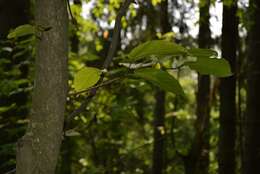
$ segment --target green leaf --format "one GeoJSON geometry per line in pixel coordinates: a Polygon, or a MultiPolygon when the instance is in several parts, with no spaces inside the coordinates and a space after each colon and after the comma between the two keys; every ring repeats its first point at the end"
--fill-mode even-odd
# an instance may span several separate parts
{"type": "Polygon", "coordinates": [[[185,48],[175,43],[169,41],[163,40],[156,40],[152,41],[149,41],[142,44],[134,48],[128,55],[128,58],[129,56],[130,60],[135,61],[140,59],[145,58],[152,55],[159,56],[178,56],[186,54],[187,52],[185,48]]]}
{"type": "Polygon", "coordinates": [[[74,81],[74,86],[76,91],[81,91],[88,88],[93,86],[97,83],[100,78],[101,72],[101,70],[96,68],[90,67],[85,67],[76,73],[74,81]]]}
{"type": "Polygon", "coordinates": [[[193,48],[192,48],[188,50],[189,55],[196,57],[217,57],[218,55],[218,53],[216,51],[209,49],[193,48]]]}
{"type": "Polygon", "coordinates": [[[184,92],[181,86],[177,80],[171,75],[168,72],[153,68],[144,68],[135,71],[134,76],[142,78],[151,82],[163,89],[163,90],[168,91],[174,93],[178,95],[184,96],[184,92]]]}
{"type": "Polygon", "coordinates": [[[226,60],[222,58],[205,58],[201,57],[196,60],[198,61],[190,62],[186,62],[185,65],[187,65],[192,69],[198,71],[200,74],[205,75],[214,75],[218,77],[224,77],[231,76],[232,74],[230,66],[227,60],[226,60]]]}
{"type": "Polygon", "coordinates": [[[28,35],[31,35],[35,33],[35,29],[34,26],[27,24],[19,26],[18,27],[13,30],[13,31],[8,34],[7,38],[10,39],[16,38],[28,35]]]}

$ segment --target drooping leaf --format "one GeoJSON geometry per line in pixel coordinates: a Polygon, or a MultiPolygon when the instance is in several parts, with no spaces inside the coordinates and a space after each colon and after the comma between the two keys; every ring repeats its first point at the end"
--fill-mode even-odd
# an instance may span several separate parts
{"type": "Polygon", "coordinates": [[[166,91],[168,91],[174,93],[178,95],[184,96],[184,92],[181,86],[177,80],[171,75],[167,72],[159,69],[151,68],[145,68],[137,70],[136,70],[134,74],[135,77],[139,77],[149,81],[153,83],[161,88],[166,91]]]}
{"type": "Polygon", "coordinates": [[[76,73],[74,81],[74,86],[76,91],[80,91],[88,88],[93,86],[97,83],[100,78],[101,72],[101,70],[96,68],[90,67],[85,67],[76,73]]]}
{"type": "Polygon", "coordinates": [[[131,61],[135,61],[143,58],[148,57],[152,55],[159,56],[178,56],[183,55],[187,53],[185,48],[175,43],[169,41],[163,40],[155,40],[153,41],[149,41],[142,44],[134,48],[128,55],[128,56],[131,61]]]}
{"type": "Polygon", "coordinates": [[[226,77],[232,75],[231,69],[229,64],[228,61],[222,58],[205,58],[201,57],[196,60],[198,61],[190,62],[186,62],[185,65],[187,65],[192,69],[198,71],[200,74],[205,75],[214,75],[218,77],[226,77]]]}
{"type": "Polygon", "coordinates": [[[28,35],[33,35],[35,32],[35,27],[29,24],[25,24],[25,25],[18,26],[18,27],[13,30],[13,31],[8,34],[7,38],[10,39],[16,38],[28,35]]]}
{"type": "Polygon", "coordinates": [[[217,57],[218,55],[218,53],[216,51],[209,49],[193,48],[192,48],[188,50],[188,52],[191,56],[198,57],[217,57]]]}

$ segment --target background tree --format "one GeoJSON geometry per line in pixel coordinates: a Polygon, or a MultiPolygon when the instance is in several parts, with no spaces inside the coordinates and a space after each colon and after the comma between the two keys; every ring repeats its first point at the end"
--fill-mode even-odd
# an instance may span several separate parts
{"type": "MultiPolygon", "coordinates": [[[[209,155],[210,147],[209,140],[210,136],[209,132],[210,108],[210,76],[198,74],[198,79],[197,102],[196,115],[197,117],[195,123],[195,131],[196,131],[195,135],[190,151],[188,155],[185,159],[185,165],[186,174],[196,173],[201,174],[207,174],[209,171],[209,155]]],[[[200,14],[199,25],[198,46],[201,48],[210,48],[211,44],[210,17],[209,9],[210,7],[210,0],[201,0],[199,4],[200,14]]]]}
{"type": "Polygon", "coordinates": [[[260,14],[260,1],[251,0],[250,3],[249,20],[251,21],[249,27],[249,43],[248,58],[247,81],[247,111],[245,119],[245,151],[244,158],[245,156],[244,165],[244,174],[256,174],[260,172],[259,164],[260,158],[259,151],[260,145],[260,141],[258,137],[260,119],[258,109],[260,104],[258,99],[260,95],[259,91],[260,83],[259,73],[260,65],[258,50],[260,49],[260,36],[259,32],[260,28],[260,24],[259,20],[260,14]]]}
{"type": "Polygon", "coordinates": [[[232,1],[232,4],[228,1],[223,1],[223,13],[222,39],[221,45],[222,51],[222,57],[226,57],[230,64],[234,75],[230,77],[226,78],[222,78],[220,82],[220,119],[219,148],[219,174],[230,173],[235,173],[236,171],[236,119],[236,73],[237,57],[238,29],[237,6],[237,1],[232,1]]]}
{"type": "MultiPolygon", "coordinates": [[[[162,174],[164,170],[165,166],[165,115],[166,111],[165,110],[166,105],[165,101],[166,99],[165,95],[166,95],[165,91],[161,90],[162,89],[157,89],[155,96],[156,104],[155,102],[154,119],[154,134],[153,155],[153,169],[152,169],[154,174],[162,174]]],[[[160,18],[160,22],[161,34],[165,34],[171,31],[171,26],[169,22],[168,13],[168,0],[167,0],[160,2],[160,13],[159,11],[160,18]]]]}

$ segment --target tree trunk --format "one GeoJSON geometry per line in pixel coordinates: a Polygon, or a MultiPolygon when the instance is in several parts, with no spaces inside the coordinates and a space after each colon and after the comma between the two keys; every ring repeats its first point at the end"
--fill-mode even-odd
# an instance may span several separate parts
{"type": "MultiPolygon", "coordinates": [[[[153,174],[162,174],[165,167],[164,158],[164,150],[165,146],[164,145],[165,137],[164,132],[165,134],[165,124],[164,126],[165,118],[165,92],[159,89],[157,89],[155,96],[156,101],[155,108],[154,129],[154,137],[153,158],[153,169],[152,167],[153,174]]],[[[168,0],[164,1],[162,1],[160,5],[160,20],[161,30],[163,34],[168,32],[171,31],[171,27],[169,23],[168,16],[168,0]]]]}
{"type": "Polygon", "coordinates": [[[38,41],[36,49],[36,66],[34,91],[32,101],[32,107],[30,121],[26,134],[18,143],[17,152],[17,174],[54,174],[59,153],[63,132],[62,134],[67,91],[67,39],[68,25],[66,1],[62,0],[36,0],[36,28],[38,28],[38,41]],[[50,27],[50,29],[46,31],[41,30],[50,27]]]}
{"type": "MultiPolygon", "coordinates": [[[[196,127],[197,131],[198,134],[202,134],[197,138],[201,138],[201,142],[199,143],[200,149],[199,147],[198,157],[197,174],[205,174],[209,173],[209,153],[210,149],[209,140],[210,136],[209,133],[210,105],[210,77],[207,75],[198,75],[198,82],[197,105],[197,112],[196,110],[197,118],[197,123],[196,127]]],[[[210,48],[211,44],[210,18],[209,7],[210,9],[210,0],[199,0],[204,2],[200,2],[200,8],[199,35],[198,42],[199,48],[210,48]]]]}
{"type": "Polygon", "coordinates": [[[165,129],[164,125],[165,117],[165,92],[161,90],[157,89],[155,97],[156,101],[155,111],[154,126],[154,133],[153,156],[153,169],[152,167],[153,174],[161,174],[163,173],[164,165],[164,144],[165,134],[164,136],[165,129]]]}
{"type": "Polygon", "coordinates": [[[260,99],[259,101],[260,95],[260,76],[259,72],[260,68],[260,57],[259,53],[260,47],[260,20],[259,22],[260,16],[260,0],[250,0],[250,20],[249,41],[250,39],[249,47],[248,64],[248,68],[247,72],[248,72],[247,82],[248,86],[247,97],[247,113],[245,119],[245,128],[246,126],[245,135],[245,153],[244,174],[260,174],[260,140],[259,136],[260,128],[260,99]]]}
{"type": "MultiPolygon", "coordinates": [[[[236,169],[235,154],[236,130],[236,75],[225,78],[221,78],[220,85],[220,114],[219,143],[219,174],[234,174],[236,169]]],[[[238,22],[236,14],[237,12],[237,1],[233,1],[232,5],[226,5],[223,2],[223,18],[222,37],[222,41],[221,45],[222,49],[222,57],[227,59],[231,66],[233,73],[236,74],[236,57],[238,37],[238,22]]]]}
{"type": "MultiPolygon", "coordinates": [[[[209,167],[209,137],[209,128],[210,106],[210,77],[207,75],[202,75],[198,74],[198,84],[197,99],[197,103],[196,114],[197,116],[195,124],[196,133],[189,153],[185,160],[185,168],[186,174],[207,174],[209,167]]],[[[211,34],[209,21],[210,17],[209,10],[210,4],[210,0],[200,0],[200,10],[199,31],[198,44],[200,48],[209,48],[211,44],[211,34]]]]}

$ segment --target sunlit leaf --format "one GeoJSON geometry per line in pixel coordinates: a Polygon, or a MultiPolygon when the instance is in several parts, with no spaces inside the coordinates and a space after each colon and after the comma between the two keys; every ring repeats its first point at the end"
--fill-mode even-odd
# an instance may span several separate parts
{"type": "Polygon", "coordinates": [[[74,86],[76,91],[80,91],[88,88],[93,86],[97,83],[100,78],[101,72],[102,71],[96,68],[90,67],[85,67],[76,73],[74,81],[74,86]]]}
{"type": "Polygon", "coordinates": [[[148,57],[152,55],[159,56],[178,56],[183,55],[187,53],[185,48],[175,43],[169,41],[163,40],[155,40],[153,41],[149,41],[142,44],[134,48],[128,55],[129,59],[133,61],[135,61],[143,58],[148,57]]]}
{"type": "Polygon", "coordinates": [[[163,90],[168,91],[174,93],[178,95],[184,96],[184,92],[181,86],[177,80],[171,75],[168,72],[161,70],[153,68],[143,68],[145,69],[140,69],[135,71],[134,76],[142,78],[151,82],[163,89],[163,90]]]}

